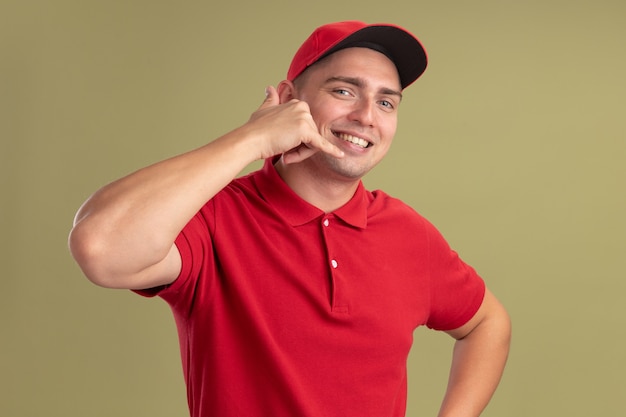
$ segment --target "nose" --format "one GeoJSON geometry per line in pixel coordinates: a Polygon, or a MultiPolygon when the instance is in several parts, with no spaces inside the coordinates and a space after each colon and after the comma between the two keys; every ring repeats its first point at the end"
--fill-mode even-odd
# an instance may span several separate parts
{"type": "Polygon", "coordinates": [[[375,104],[373,100],[366,99],[362,99],[356,101],[350,114],[350,119],[353,121],[357,121],[361,124],[365,126],[373,126],[375,119],[374,109],[375,104]]]}

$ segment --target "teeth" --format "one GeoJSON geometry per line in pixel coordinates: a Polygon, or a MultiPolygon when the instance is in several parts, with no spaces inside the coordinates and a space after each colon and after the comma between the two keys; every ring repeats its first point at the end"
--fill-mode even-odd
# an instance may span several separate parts
{"type": "Polygon", "coordinates": [[[350,142],[359,146],[365,148],[367,147],[369,143],[365,140],[348,134],[341,133],[337,136],[341,139],[350,142]]]}

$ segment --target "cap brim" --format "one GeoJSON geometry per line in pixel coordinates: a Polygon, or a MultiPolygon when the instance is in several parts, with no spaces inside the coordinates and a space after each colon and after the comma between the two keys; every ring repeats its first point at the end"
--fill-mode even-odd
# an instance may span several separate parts
{"type": "Polygon", "coordinates": [[[401,85],[403,89],[414,82],[425,70],[427,66],[427,56],[425,50],[421,44],[413,35],[398,27],[391,25],[380,25],[376,24],[367,26],[351,34],[327,50],[324,54],[325,57],[339,50],[365,43],[375,44],[381,46],[384,52],[394,63],[398,71],[401,85]]]}

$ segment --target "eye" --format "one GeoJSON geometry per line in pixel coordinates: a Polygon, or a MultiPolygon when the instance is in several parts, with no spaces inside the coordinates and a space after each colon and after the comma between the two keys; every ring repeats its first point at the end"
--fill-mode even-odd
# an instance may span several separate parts
{"type": "Polygon", "coordinates": [[[393,109],[395,108],[394,104],[390,101],[386,100],[381,100],[379,103],[384,107],[388,109],[393,109]]]}
{"type": "Polygon", "coordinates": [[[336,94],[344,96],[350,96],[351,94],[349,90],[341,88],[337,88],[333,90],[336,94]]]}

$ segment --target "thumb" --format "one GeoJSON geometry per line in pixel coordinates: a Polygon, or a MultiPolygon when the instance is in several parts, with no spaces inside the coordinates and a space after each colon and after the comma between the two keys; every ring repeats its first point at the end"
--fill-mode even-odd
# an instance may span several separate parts
{"type": "Polygon", "coordinates": [[[275,106],[279,104],[279,97],[277,91],[275,87],[270,85],[271,86],[266,87],[265,91],[265,95],[266,95],[265,99],[260,107],[260,109],[271,107],[275,106]]]}

